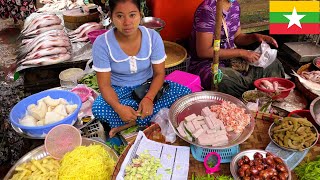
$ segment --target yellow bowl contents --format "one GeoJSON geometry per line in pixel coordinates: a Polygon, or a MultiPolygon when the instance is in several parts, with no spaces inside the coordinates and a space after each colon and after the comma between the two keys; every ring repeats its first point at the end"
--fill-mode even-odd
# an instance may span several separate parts
{"type": "Polygon", "coordinates": [[[10,180],[23,180],[42,179],[58,179],[58,171],[60,166],[59,161],[54,159],[51,157],[47,157],[39,160],[32,160],[26,163],[24,163],[16,167],[15,171],[17,171],[10,180]]]}
{"type": "Polygon", "coordinates": [[[66,154],[61,161],[61,166],[59,170],[59,180],[103,180],[110,179],[113,172],[115,166],[115,162],[102,145],[91,145],[89,146],[80,146],[76,148],[72,151],[66,154]]]}

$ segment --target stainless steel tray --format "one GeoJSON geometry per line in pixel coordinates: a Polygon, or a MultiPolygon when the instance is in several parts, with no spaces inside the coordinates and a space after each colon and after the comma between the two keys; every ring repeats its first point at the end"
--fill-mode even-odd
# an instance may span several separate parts
{"type": "Polygon", "coordinates": [[[246,107],[242,101],[230,95],[218,92],[206,91],[194,93],[185,96],[176,101],[171,107],[169,113],[169,120],[170,124],[174,127],[174,131],[180,138],[189,143],[203,148],[212,149],[223,149],[231,147],[240,144],[250,137],[253,131],[255,125],[255,121],[251,114],[250,110],[246,107]],[[228,144],[221,146],[204,146],[197,143],[189,140],[181,136],[176,129],[181,121],[183,121],[185,117],[193,113],[197,114],[199,115],[204,107],[222,103],[222,101],[229,101],[246,110],[245,112],[250,115],[251,121],[249,125],[248,124],[241,134],[237,134],[232,132],[228,132],[229,142],[228,144]]]}
{"type": "MultiPolygon", "coordinates": [[[[275,125],[275,123],[272,123],[269,128],[268,133],[270,138],[274,144],[283,149],[289,151],[299,151],[294,149],[293,149],[280,146],[280,145],[273,140],[271,130],[275,125]]],[[[312,129],[312,130],[315,134],[316,132],[316,139],[315,141],[310,147],[303,149],[303,151],[309,149],[315,145],[316,145],[319,138],[319,134],[315,126],[313,124],[312,129]]]]}
{"type": "MultiPolygon", "coordinates": [[[[251,149],[253,150],[249,150],[243,151],[239,153],[235,156],[233,158],[230,164],[230,169],[231,173],[235,180],[240,180],[240,178],[237,173],[238,169],[238,165],[237,164],[238,160],[242,158],[242,157],[246,155],[251,160],[255,159],[253,157],[256,152],[258,152],[262,154],[265,159],[267,151],[256,149],[251,149]]],[[[285,164],[287,170],[289,175],[288,180],[291,180],[291,172],[287,165],[285,164]]]]}
{"type": "MultiPolygon", "coordinates": [[[[38,160],[43,158],[49,156],[45,149],[44,145],[40,146],[41,147],[36,148],[28,153],[18,160],[16,164],[13,166],[11,168],[4,178],[4,180],[7,180],[11,178],[14,174],[16,167],[23,163],[30,161],[32,159],[38,160]]],[[[118,158],[117,154],[109,147],[105,144],[98,141],[87,138],[82,137],[82,145],[84,146],[88,146],[92,144],[95,144],[102,145],[113,159],[116,163],[118,159],[118,158]]]]}
{"type": "Polygon", "coordinates": [[[310,105],[310,111],[313,118],[320,128],[320,97],[316,97],[318,98],[314,99],[310,105]]]}

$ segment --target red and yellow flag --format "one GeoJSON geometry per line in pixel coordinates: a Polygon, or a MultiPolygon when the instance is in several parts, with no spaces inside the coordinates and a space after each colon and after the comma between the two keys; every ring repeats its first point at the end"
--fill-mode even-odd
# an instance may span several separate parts
{"type": "Polygon", "coordinates": [[[320,10],[320,5],[319,1],[270,1],[270,16],[269,14],[270,27],[269,25],[270,34],[320,34],[320,15],[319,8],[320,10]]]}

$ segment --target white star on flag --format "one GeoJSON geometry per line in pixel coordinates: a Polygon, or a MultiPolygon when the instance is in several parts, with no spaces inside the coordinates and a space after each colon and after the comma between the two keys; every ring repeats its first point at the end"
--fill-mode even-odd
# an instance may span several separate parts
{"type": "Polygon", "coordinates": [[[287,29],[291,27],[291,26],[295,24],[302,29],[300,22],[300,20],[306,15],[298,15],[295,6],[291,15],[284,15],[284,16],[291,21],[289,23],[287,29]]]}

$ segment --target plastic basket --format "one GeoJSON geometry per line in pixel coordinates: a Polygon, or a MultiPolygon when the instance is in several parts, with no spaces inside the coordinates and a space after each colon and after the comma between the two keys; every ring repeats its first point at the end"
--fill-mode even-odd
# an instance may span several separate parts
{"type": "Polygon", "coordinates": [[[177,70],[183,71],[187,72],[188,70],[188,66],[191,58],[189,55],[183,62],[175,66],[171,67],[165,69],[166,75],[168,75],[174,71],[177,70]]]}
{"type": "Polygon", "coordinates": [[[80,98],[82,102],[83,103],[87,101],[89,97],[89,96],[93,95],[91,94],[91,90],[89,88],[83,87],[78,87],[74,88],[70,91],[78,95],[80,98]]]}
{"type": "Polygon", "coordinates": [[[100,122],[101,121],[95,120],[93,122],[82,129],[81,130],[81,135],[88,138],[94,138],[92,139],[99,138],[105,142],[106,142],[106,137],[105,132],[103,126],[100,122]]]}
{"type": "Polygon", "coordinates": [[[221,163],[227,163],[231,162],[233,157],[240,152],[240,148],[239,145],[234,146],[229,148],[223,149],[208,149],[192,145],[190,145],[191,151],[192,154],[195,159],[201,162],[204,162],[204,159],[209,153],[214,152],[218,153],[221,157],[221,163]]]}

